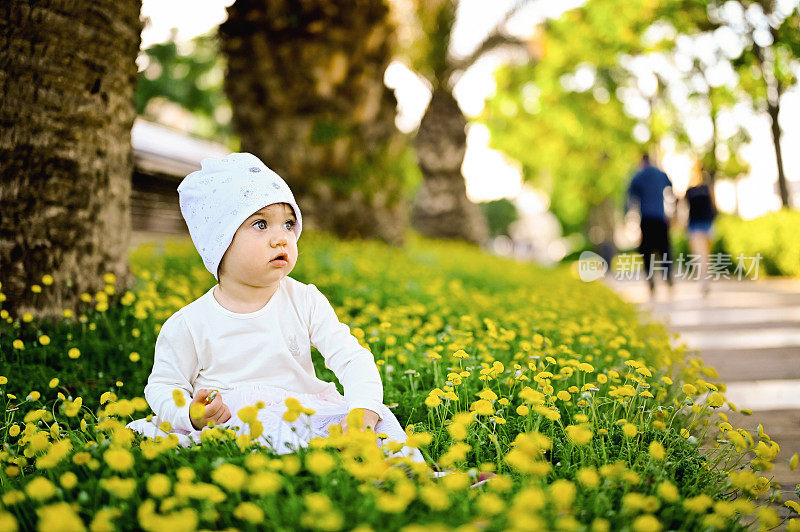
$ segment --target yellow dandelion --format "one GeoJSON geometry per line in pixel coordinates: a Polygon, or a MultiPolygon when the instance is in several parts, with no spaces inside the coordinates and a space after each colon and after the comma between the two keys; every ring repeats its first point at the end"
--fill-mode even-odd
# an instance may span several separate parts
{"type": "Polygon", "coordinates": [[[336,466],[336,460],[328,452],[320,450],[316,450],[309,453],[306,457],[306,467],[310,472],[319,476],[327,475],[336,466]]]}
{"type": "Polygon", "coordinates": [[[591,441],[593,434],[591,430],[585,426],[575,425],[570,425],[565,428],[565,431],[569,440],[576,445],[586,445],[591,441]]]}
{"type": "Polygon", "coordinates": [[[256,523],[262,523],[264,519],[264,511],[258,506],[251,502],[242,502],[235,508],[233,513],[236,518],[240,520],[255,524],[256,523]]]}
{"type": "Polygon", "coordinates": [[[172,390],[172,394],[174,402],[179,408],[184,407],[186,403],[185,397],[183,391],[177,388],[172,390]]]}
{"type": "Polygon", "coordinates": [[[636,425],[630,423],[626,423],[622,425],[622,429],[623,433],[626,438],[632,438],[636,436],[638,432],[636,425]]]}
{"type": "Polygon", "coordinates": [[[665,456],[665,450],[663,446],[660,442],[656,441],[652,441],[649,446],[649,453],[652,458],[659,461],[663,460],[665,456]]]}
{"type": "Polygon", "coordinates": [[[127,471],[133,467],[134,463],[134,457],[127,449],[121,448],[116,448],[112,447],[104,452],[103,456],[104,460],[109,467],[110,468],[116,471],[122,472],[127,471]]]}
{"type": "Polygon", "coordinates": [[[27,484],[24,489],[27,495],[32,499],[40,501],[48,499],[56,495],[57,489],[55,485],[49,480],[40,476],[36,476],[27,484]]]}
{"type": "Polygon", "coordinates": [[[169,494],[172,484],[171,480],[165,475],[161,473],[155,473],[148,478],[146,484],[146,489],[151,496],[158,498],[162,498],[169,494]]]}

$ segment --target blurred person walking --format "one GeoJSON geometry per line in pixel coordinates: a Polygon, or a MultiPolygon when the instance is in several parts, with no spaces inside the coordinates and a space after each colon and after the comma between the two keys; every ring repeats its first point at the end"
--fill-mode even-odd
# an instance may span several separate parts
{"type": "Polygon", "coordinates": [[[651,164],[649,154],[643,153],[640,160],[639,170],[633,177],[628,187],[626,198],[626,213],[630,213],[634,208],[638,210],[640,217],[641,241],[638,250],[643,255],[646,278],[649,285],[651,299],[655,296],[655,269],[667,283],[671,295],[673,282],[672,273],[672,253],[669,235],[670,218],[674,212],[675,200],[672,191],[672,183],[665,173],[651,164]],[[664,257],[659,259],[656,254],[664,257]]]}
{"type": "Polygon", "coordinates": [[[690,253],[695,257],[699,258],[701,287],[701,292],[704,297],[708,294],[710,287],[709,277],[707,275],[709,256],[713,231],[713,222],[717,214],[713,192],[709,186],[704,183],[704,173],[701,161],[696,161],[690,178],[689,187],[685,192],[684,199],[688,207],[688,214],[687,237],[690,248],[690,253]]]}

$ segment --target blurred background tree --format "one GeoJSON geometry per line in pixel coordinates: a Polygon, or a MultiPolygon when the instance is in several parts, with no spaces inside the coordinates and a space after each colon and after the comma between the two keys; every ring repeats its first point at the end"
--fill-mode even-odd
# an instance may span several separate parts
{"type": "Polygon", "coordinates": [[[414,199],[411,218],[412,226],[426,236],[437,238],[457,238],[481,244],[488,236],[487,226],[479,207],[467,198],[465,184],[461,169],[466,151],[466,132],[467,120],[453,95],[453,86],[460,76],[485,55],[502,46],[509,46],[526,49],[526,43],[506,32],[504,27],[510,17],[529,1],[516,2],[498,24],[479,42],[471,56],[458,60],[449,51],[457,4],[456,0],[412,0],[406,3],[406,10],[411,12],[416,38],[403,48],[403,59],[411,69],[428,82],[432,93],[431,99],[422,118],[415,140],[416,155],[424,179],[414,199]]]}
{"type": "Polygon", "coordinates": [[[778,177],[777,183],[782,205],[787,208],[791,207],[781,144],[782,132],[779,121],[782,96],[797,83],[797,76],[792,67],[800,57],[800,7],[794,7],[788,14],[781,9],[782,3],[775,0],[734,0],[725,2],[714,2],[710,14],[714,21],[732,28],[743,44],[741,55],[734,60],[741,87],[749,94],[754,110],[766,112],[770,120],[770,128],[775,153],[778,177]]]}
{"type": "Polygon", "coordinates": [[[285,0],[266,3],[253,0],[238,0],[228,8],[228,18],[220,27],[222,50],[228,60],[224,87],[232,106],[234,131],[241,137],[241,149],[259,156],[272,168],[286,179],[303,208],[304,221],[308,226],[328,230],[344,237],[377,237],[388,242],[401,243],[407,219],[404,191],[407,141],[394,126],[396,99],[383,82],[384,73],[394,53],[395,32],[387,5],[381,0],[334,1],[316,0],[301,3],[285,0]]]}
{"type": "Polygon", "coordinates": [[[176,42],[177,29],[173,28],[167,41],[155,44],[142,51],[142,60],[144,67],[140,70],[135,95],[136,111],[138,116],[157,122],[165,111],[165,102],[169,102],[189,112],[193,118],[187,132],[199,137],[224,143],[233,151],[238,150],[239,140],[233,133],[231,122],[231,108],[223,88],[223,80],[225,73],[225,61],[219,50],[220,46],[216,30],[196,37],[184,43],[176,42]]]}
{"type": "Polygon", "coordinates": [[[487,221],[490,238],[502,235],[507,236],[511,236],[510,229],[511,224],[519,219],[519,215],[516,207],[513,202],[506,198],[480,203],[483,215],[487,221]]]}
{"type": "Polygon", "coordinates": [[[540,56],[536,64],[503,67],[496,74],[497,94],[488,102],[481,119],[489,127],[493,145],[523,164],[523,176],[550,196],[551,208],[566,234],[581,233],[588,239],[590,211],[604,211],[591,217],[602,224],[592,235],[596,244],[611,243],[614,229],[614,209],[621,204],[628,179],[646,139],[635,140],[633,133],[638,121],[624,113],[624,105],[618,95],[634,83],[631,73],[618,62],[619,54],[633,55],[644,51],[640,36],[653,14],[651,2],[643,1],[612,1],[590,2],[544,24],[539,35],[540,56]]]}
{"type": "Polygon", "coordinates": [[[0,2],[0,93],[0,222],[0,270],[2,274],[3,308],[15,317],[31,310],[43,316],[60,315],[63,309],[73,307],[81,293],[103,291],[105,273],[113,273],[124,287],[130,278],[127,257],[131,221],[129,208],[132,170],[131,129],[135,116],[133,94],[136,81],[136,59],[141,41],[140,0],[101,3],[84,0],[58,3],[17,0],[0,2]],[[52,275],[52,286],[37,293],[30,288],[41,283],[44,275],[52,275]]]}

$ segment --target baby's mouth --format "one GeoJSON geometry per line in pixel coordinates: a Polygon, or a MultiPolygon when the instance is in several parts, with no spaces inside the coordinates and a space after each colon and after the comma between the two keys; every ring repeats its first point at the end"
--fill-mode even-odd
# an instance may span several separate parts
{"type": "Polygon", "coordinates": [[[269,262],[272,262],[278,260],[282,260],[287,261],[288,259],[288,257],[286,253],[281,253],[275,257],[269,262]]]}

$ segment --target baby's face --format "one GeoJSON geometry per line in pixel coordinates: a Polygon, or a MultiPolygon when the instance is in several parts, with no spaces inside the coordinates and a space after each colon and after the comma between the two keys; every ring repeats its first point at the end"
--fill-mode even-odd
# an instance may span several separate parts
{"type": "Polygon", "coordinates": [[[251,286],[263,287],[276,283],[291,272],[298,258],[297,242],[294,230],[296,218],[290,205],[282,203],[268,205],[246,219],[237,230],[229,247],[224,256],[224,264],[219,278],[251,286]]]}

